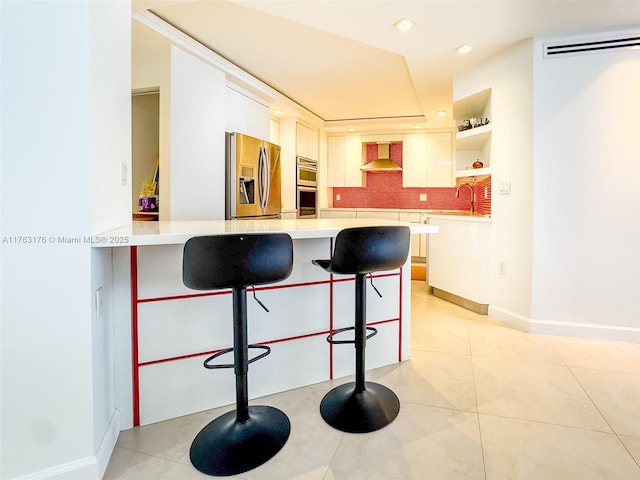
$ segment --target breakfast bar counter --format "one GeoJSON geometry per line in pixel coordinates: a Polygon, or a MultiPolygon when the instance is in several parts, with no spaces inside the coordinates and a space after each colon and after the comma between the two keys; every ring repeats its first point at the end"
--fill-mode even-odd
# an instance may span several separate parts
{"type": "MultiPolygon", "coordinates": [[[[312,259],[330,259],[334,238],[343,228],[405,224],[414,233],[437,233],[437,226],[368,218],[364,219],[274,219],[265,220],[137,222],[93,236],[93,248],[112,248],[113,274],[117,284],[122,286],[113,305],[115,316],[117,400],[123,428],[147,424],[233,403],[235,397],[233,369],[210,370],[203,368],[203,360],[232,344],[232,313],[231,290],[205,291],[190,290],[182,284],[182,247],[192,236],[246,233],[288,233],[294,244],[294,264],[292,274],[282,282],[248,289],[249,342],[271,345],[272,354],[251,365],[249,396],[254,398],[353,374],[353,349],[348,346],[328,344],[325,337],[334,330],[352,325],[354,318],[354,276],[331,274],[312,264],[312,259]],[[265,312],[253,298],[254,294],[270,311],[265,312]]],[[[382,299],[369,287],[367,299],[367,320],[379,333],[367,343],[366,369],[371,369],[409,359],[411,279],[409,258],[401,269],[373,274],[372,282],[382,295],[382,299]]]]}
{"type": "Polygon", "coordinates": [[[434,233],[438,231],[437,227],[377,218],[351,219],[278,219],[191,221],[163,221],[153,222],[135,221],[130,224],[93,236],[92,247],[109,247],[184,244],[190,237],[198,235],[211,235],[245,233],[287,233],[294,239],[305,239],[334,237],[342,228],[388,225],[405,225],[410,228],[412,234],[421,233],[434,233]]]}

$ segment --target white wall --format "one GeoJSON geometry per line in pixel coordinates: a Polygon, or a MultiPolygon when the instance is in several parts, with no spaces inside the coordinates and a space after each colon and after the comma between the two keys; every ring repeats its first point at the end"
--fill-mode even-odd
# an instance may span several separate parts
{"type": "Polygon", "coordinates": [[[456,77],[454,83],[454,101],[491,87],[491,115],[492,135],[491,139],[492,211],[490,266],[490,315],[523,328],[528,328],[528,320],[531,315],[532,214],[533,128],[533,76],[532,41],[528,40],[519,44],[479,66],[456,77]],[[511,195],[500,195],[497,188],[500,182],[511,182],[511,195]],[[498,262],[506,262],[506,275],[498,275],[498,262]]]}
{"type": "Polygon", "coordinates": [[[0,477],[4,479],[31,478],[98,479],[106,463],[100,452],[110,452],[117,432],[108,432],[113,425],[113,379],[109,370],[111,341],[106,334],[113,320],[106,311],[101,324],[95,316],[94,289],[102,285],[107,306],[111,297],[110,262],[103,254],[94,255],[84,236],[127,222],[130,212],[130,186],[121,184],[121,169],[130,166],[130,55],[129,51],[130,7],[129,2],[24,2],[0,3],[2,58],[1,118],[2,122],[1,167],[2,239],[10,239],[2,244],[2,327],[1,366],[0,477]]]}
{"type": "MultiPolygon", "coordinates": [[[[140,44],[135,44],[133,50],[133,85],[135,89],[159,88],[160,94],[160,114],[159,141],[160,173],[159,192],[160,220],[205,220],[224,219],[224,151],[226,113],[225,108],[225,75],[221,71],[172,44],[168,39],[136,21],[132,21],[132,27],[140,44]]],[[[268,108],[264,122],[268,136],[268,108]]]]}
{"type": "MultiPolygon", "coordinates": [[[[90,137],[89,152],[92,170],[90,188],[93,195],[93,209],[91,217],[91,233],[99,233],[126,223],[131,219],[132,194],[131,129],[131,23],[129,2],[90,2],[89,32],[90,50],[89,107],[90,125],[90,137]]],[[[93,424],[93,451],[97,461],[98,476],[102,475],[107,465],[119,432],[119,413],[116,407],[114,356],[115,292],[111,253],[105,249],[91,249],[91,286],[90,293],[92,328],[93,424]],[[95,291],[100,289],[100,305],[98,309],[95,291]]]]}
{"type": "MultiPolygon", "coordinates": [[[[640,341],[640,305],[637,300],[640,289],[640,247],[639,197],[640,185],[638,122],[640,115],[640,51],[611,51],[610,52],[543,59],[541,54],[535,54],[535,115],[534,119],[535,161],[533,201],[534,207],[533,329],[537,331],[640,341]]],[[[536,52],[542,52],[542,39],[535,44],[536,52]]]]}
{"type": "MultiPolygon", "coordinates": [[[[224,220],[225,124],[225,77],[223,73],[180,49],[172,45],[171,50],[171,81],[170,166],[168,170],[171,180],[169,196],[171,220],[224,220]]],[[[162,183],[163,176],[161,167],[160,174],[162,183]]],[[[160,198],[160,202],[166,201],[160,198]]]]}

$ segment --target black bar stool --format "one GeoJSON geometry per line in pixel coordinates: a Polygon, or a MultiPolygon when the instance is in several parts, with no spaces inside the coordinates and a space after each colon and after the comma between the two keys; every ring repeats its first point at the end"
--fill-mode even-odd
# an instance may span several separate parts
{"type": "Polygon", "coordinates": [[[221,351],[207,358],[204,363],[205,368],[234,368],[236,380],[236,409],[215,419],[203,428],[193,440],[190,451],[190,459],[195,468],[206,474],[217,476],[228,476],[248,471],[268,461],[285,445],[290,433],[290,423],[288,417],[280,410],[267,406],[248,406],[248,365],[270,353],[270,347],[263,345],[248,345],[246,287],[271,283],[286,279],[291,273],[293,265],[293,245],[291,237],[286,234],[231,234],[227,235],[193,237],[186,242],[183,251],[183,283],[189,288],[199,290],[232,289],[233,309],[233,347],[221,351]],[[210,364],[212,360],[233,350],[234,364],[210,364]],[[249,360],[248,349],[260,349],[264,352],[249,360]]]}
{"type": "Polygon", "coordinates": [[[330,273],[341,274],[355,274],[355,326],[333,331],[327,338],[327,342],[335,344],[353,343],[355,347],[355,381],[338,386],[327,393],[320,404],[321,415],[328,424],[341,431],[353,433],[363,433],[375,431],[391,423],[398,415],[400,407],[399,400],[395,393],[385,386],[371,382],[365,382],[365,353],[366,341],[378,332],[374,327],[366,327],[366,275],[376,271],[392,270],[403,266],[408,256],[410,241],[410,231],[408,227],[400,226],[383,226],[379,227],[362,227],[343,229],[336,237],[332,260],[313,260],[312,263],[321,267],[330,273]],[[334,340],[333,336],[348,330],[354,330],[354,340],[334,340]]]}

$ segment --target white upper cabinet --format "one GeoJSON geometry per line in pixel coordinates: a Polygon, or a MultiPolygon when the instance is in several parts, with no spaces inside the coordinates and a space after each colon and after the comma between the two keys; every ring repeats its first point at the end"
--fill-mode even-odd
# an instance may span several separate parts
{"type": "Polygon", "coordinates": [[[452,135],[448,132],[404,134],[402,139],[403,145],[403,170],[402,177],[403,187],[449,187],[453,185],[452,144],[452,135]]]}
{"type": "Polygon", "coordinates": [[[296,123],[296,155],[314,160],[318,160],[319,154],[319,131],[306,126],[300,123],[296,123]]]}
{"type": "Polygon", "coordinates": [[[362,142],[361,136],[355,135],[347,136],[334,136],[328,137],[328,159],[327,186],[332,187],[362,187],[364,175],[360,168],[362,164],[362,142]]]}
{"type": "Polygon", "coordinates": [[[266,140],[270,140],[270,124],[269,107],[249,97],[234,89],[227,86],[225,92],[225,112],[226,116],[225,123],[225,130],[228,132],[237,132],[266,140]]]}

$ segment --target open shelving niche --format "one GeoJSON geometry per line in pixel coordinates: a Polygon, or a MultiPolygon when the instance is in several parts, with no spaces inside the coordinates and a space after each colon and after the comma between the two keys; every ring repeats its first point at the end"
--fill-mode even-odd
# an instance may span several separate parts
{"type": "Polygon", "coordinates": [[[491,174],[491,137],[492,133],[491,96],[491,89],[487,89],[454,102],[453,114],[457,124],[461,124],[465,119],[474,118],[488,118],[491,123],[456,133],[456,178],[482,176],[491,174]],[[484,164],[483,168],[477,169],[471,168],[476,159],[484,164]]]}

